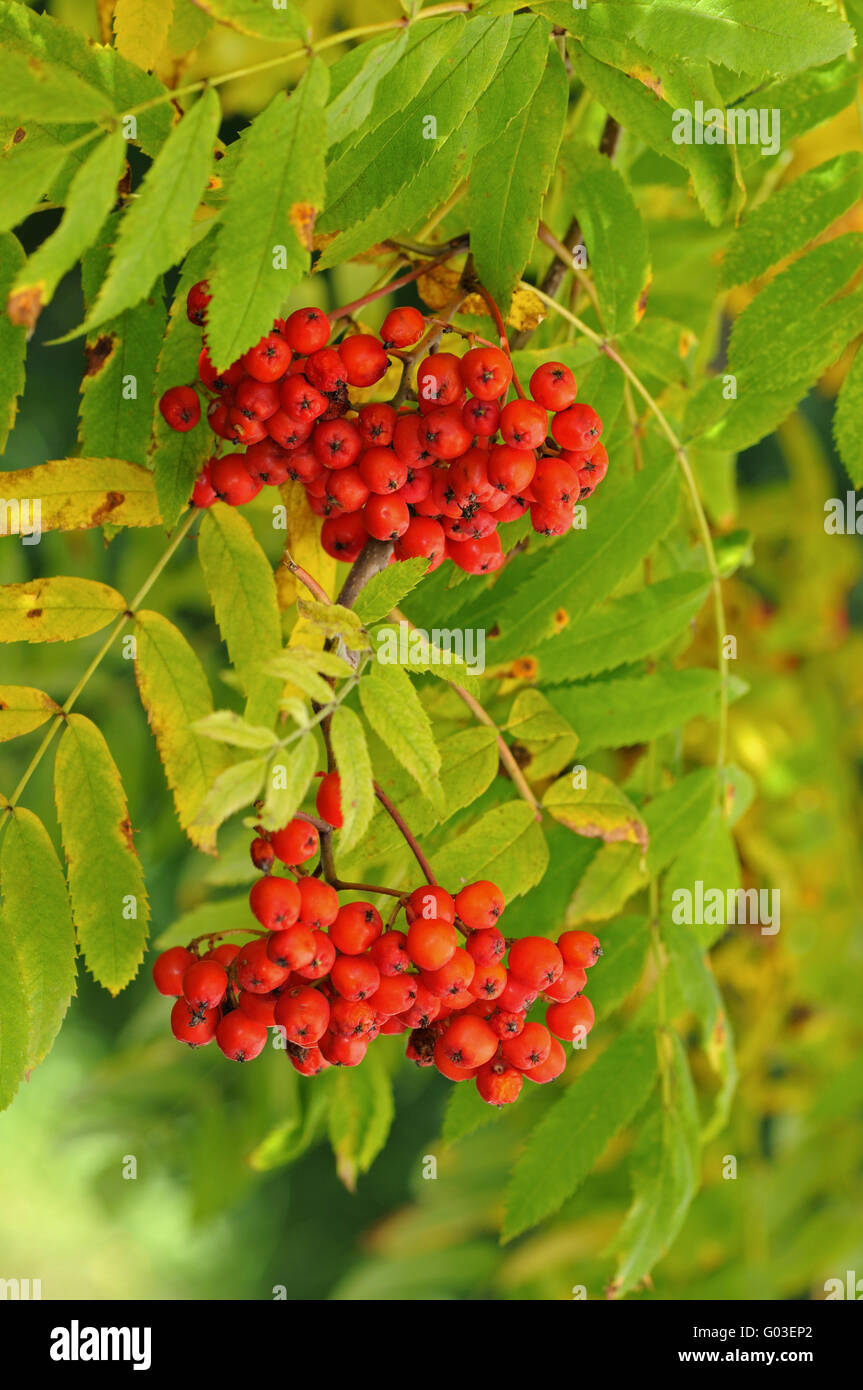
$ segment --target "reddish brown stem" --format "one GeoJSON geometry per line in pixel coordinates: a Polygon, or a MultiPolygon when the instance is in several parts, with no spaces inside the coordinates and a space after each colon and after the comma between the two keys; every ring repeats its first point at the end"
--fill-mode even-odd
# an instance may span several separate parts
{"type": "MultiPolygon", "coordinates": [[[[483,286],[479,286],[479,291],[489,310],[497,328],[500,341],[500,347],[511,360],[511,354],[506,327],[499,309],[495,301],[491,295],[483,286]]],[[[513,367],[512,381],[518,395],[522,399],[526,399],[526,394],[513,367]]]]}
{"type": "Polygon", "coordinates": [[[390,816],[411,849],[428,883],[432,885],[436,885],[436,880],[430,866],[413,834],[397,809],[379,785],[375,781],[373,784],[376,797],[390,816]]]}
{"type": "Polygon", "coordinates": [[[444,252],[385,285],[376,289],[340,308],[329,313],[328,317],[333,324],[341,319],[350,317],[355,311],[415,281],[434,267],[452,258],[461,247],[448,247],[444,252]]]}

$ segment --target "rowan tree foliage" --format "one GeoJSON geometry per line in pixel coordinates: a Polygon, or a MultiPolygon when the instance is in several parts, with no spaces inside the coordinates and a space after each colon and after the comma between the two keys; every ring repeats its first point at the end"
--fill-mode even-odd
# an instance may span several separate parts
{"type": "MultiPolygon", "coordinates": [[[[618,1138],[631,1183],[631,1207],[617,1235],[613,1294],[632,1292],[674,1242],[700,1185],[703,1147],[724,1130],[735,1099],[735,1043],[710,960],[726,921],[676,922],[674,892],[765,886],[765,875],[741,874],[735,827],[752,802],[753,782],[729,751],[729,709],[745,692],[724,591],[751,559],[750,535],[733,527],[735,456],[774,431],[833,363],[848,364],[835,413],[835,443],[853,484],[863,484],[863,358],[850,359],[863,326],[863,234],[852,219],[863,189],[863,154],[849,148],[784,180],[786,148],[853,105],[859,84],[860,0],[682,0],[396,5],[373,22],[319,33],[292,0],[123,0],[102,7],[102,41],[17,3],[0,3],[0,426],[13,431],[30,341],[65,276],[80,273],[82,312],[57,338],[83,346],[77,453],[3,472],[5,582],[0,587],[0,643],[69,644],[50,691],[29,683],[0,685],[0,740],[21,740],[19,779],[0,796],[0,881],[6,988],[0,1025],[0,1094],[5,1105],[49,1051],[73,999],[78,968],[117,995],[156,951],[236,930],[250,920],[248,840],[314,812],[317,771],[340,774],[343,826],[322,832],[321,880],[410,891],[421,879],[414,854],[451,893],[476,880],[493,880],[507,901],[500,928],[510,940],[590,930],[603,944],[589,987],[597,1022],[553,1086],[536,1087],[507,1182],[502,1238],[520,1237],[568,1201],[618,1138]],[[291,311],[313,302],[328,315],[332,342],[375,331],[396,302],[420,308],[426,353],[499,344],[521,386],[546,362],[562,362],[602,419],[609,474],[563,535],[538,534],[528,515],[500,524],[504,564],[487,575],[391,557],[390,543],[371,539],[350,566],[328,554],[301,480],[262,490],[246,507],[189,504],[214,445],[206,420],[175,431],[157,406],[167,388],[188,384],[207,402],[199,371],[201,329],[186,315],[189,290],[206,280],[206,346],[215,373],[225,372],[291,311]],[[147,808],[126,792],[90,682],[106,659],[119,662],[160,757],[180,836],[221,865],[207,899],[173,921],[150,922],[148,882],[158,869],[135,845],[147,808]],[[37,501],[41,533],[101,531],[118,581],[47,570],[31,529],[37,501]],[[395,640],[389,662],[374,659],[392,627],[485,635],[483,670],[395,640]],[[221,26],[273,45],[242,70],[192,75],[197,45],[221,26]],[[255,74],[279,86],[235,135],[222,120],[221,96],[255,74]],[[27,809],[31,778],[52,763],[56,827],[27,809]],[[184,633],[184,605],[207,602],[206,650],[184,633]],[[149,572],[137,566],[147,529],[161,541],[149,572]],[[701,106],[686,140],[678,116],[701,106]]],[[[249,1147],[257,1170],[290,1163],[328,1134],[342,1178],[353,1187],[387,1143],[405,1038],[378,1039],[362,1064],[298,1080],[249,1147]]],[[[348,392],[351,410],[374,401],[416,402],[417,353],[395,350],[382,380],[348,392]]],[[[508,1124],[467,1085],[452,1085],[442,1135],[449,1145],[487,1124],[508,1124]]],[[[257,1066],[287,1068],[283,1053],[269,1047],[257,1066]]]]}

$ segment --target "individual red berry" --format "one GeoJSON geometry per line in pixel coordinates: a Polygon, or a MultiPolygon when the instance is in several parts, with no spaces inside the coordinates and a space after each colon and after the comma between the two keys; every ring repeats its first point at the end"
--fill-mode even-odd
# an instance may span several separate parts
{"type": "Polygon", "coordinates": [[[380,972],[372,959],[366,955],[338,955],[329,974],[335,988],[341,997],[353,1001],[365,999],[374,994],[381,981],[380,972]]]}
{"type": "Polygon", "coordinates": [[[291,986],[277,1001],[274,1014],[276,1025],[283,1029],[288,1042],[303,1046],[310,1046],[318,1042],[329,1026],[331,1015],[330,1004],[319,990],[306,986],[291,986]]]}
{"type": "Polygon", "coordinates": [[[327,397],[313,386],[300,374],[286,375],[280,384],[278,392],[279,403],[284,411],[292,418],[297,420],[314,421],[327,410],[329,403],[327,397]]]}
{"type": "Polygon", "coordinates": [[[426,414],[420,432],[420,438],[437,458],[447,460],[455,459],[471,447],[472,435],[463,420],[461,409],[457,404],[435,407],[426,414]]]}
{"type": "Polygon", "coordinates": [[[369,490],[373,493],[384,495],[397,491],[407,480],[408,466],[392,449],[380,446],[373,446],[366,449],[359,460],[359,470],[369,490]]]}
{"type": "Polygon", "coordinates": [[[494,497],[495,489],[488,476],[489,454],[485,451],[475,447],[466,451],[453,461],[447,473],[447,480],[457,501],[460,505],[459,516],[464,508],[474,509],[478,506],[483,506],[494,497]]]}
{"type": "Polygon", "coordinates": [[[502,964],[490,964],[488,965],[477,965],[473,979],[469,987],[470,993],[477,998],[489,1001],[494,1000],[503,993],[507,983],[507,970],[502,964]]]}
{"type": "Polygon", "coordinates": [[[242,455],[234,453],[213,460],[210,467],[210,480],[214,491],[220,499],[233,506],[243,505],[254,497],[260,489],[261,483],[249,473],[242,455]]]}
{"type": "Polygon", "coordinates": [[[411,468],[419,468],[430,466],[435,460],[435,455],[424,438],[422,419],[417,413],[413,412],[398,416],[393,432],[393,447],[397,456],[411,468]]]}
{"type": "Polygon", "coordinates": [[[409,1025],[402,1021],[401,1017],[397,1016],[391,1016],[384,1019],[380,1026],[380,1035],[395,1035],[408,1031],[409,1025]]]}
{"type": "Polygon", "coordinates": [[[313,876],[305,876],[299,880],[298,886],[301,903],[299,920],[306,925],[310,925],[320,931],[329,927],[335,922],[339,909],[337,892],[332,886],[313,876]]]}
{"type": "Polygon", "coordinates": [[[458,541],[448,540],[446,549],[448,557],[453,560],[457,567],[470,574],[480,574],[491,573],[500,568],[504,561],[504,557],[499,536],[497,532],[483,538],[458,541]]]}
{"type": "Polygon", "coordinates": [[[465,947],[479,966],[499,964],[502,960],[506,949],[505,938],[495,927],[470,931],[465,947]]]}
{"type": "Polygon", "coordinates": [[[283,376],[290,362],[291,353],[288,345],[279,334],[271,332],[263,337],[257,344],[244,354],[242,361],[245,371],[260,382],[272,383],[283,376]]]}
{"type": "Polygon", "coordinates": [[[367,1036],[360,1035],[352,1037],[346,1037],[328,1031],[320,1041],[320,1051],[326,1061],[332,1065],[353,1067],[358,1065],[363,1061],[368,1049],[369,1041],[367,1036]]]}
{"type": "Polygon", "coordinates": [[[555,414],[552,420],[552,434],[555,440],[565,448],[580,451],[590,450],[599,440],[603,428],[602,421],[596,411],[587,404],[578,403],[571,406],[566,410],[555,414]]]}
{"type": "Polygon", "coordinates": [[[383,977],[393,977],[406,972],[411,962],[407,950],[407,936],[398,930],[388,930],[376,939],[370,947],[370,956],[383,977]]]}
{"type": "Polygon", "coordinates": [[[482,880],[463,887],[455,896],[455,907],[458,918],[471,930],[487,929],[495,926],[505,907],[505,900],[499,888],[490,881],[482,880]]]}
{"type": "Polygon", "coordinates": [[[437,1038],[433,1048],[433,1062],[438,1071],[448,1079],[457,1082],[472,1079],[476,1076],[478,1069],[459,1066],[451,1061],[447,1055],[445,1047],[444,1035],[437,1038]]]}
{"type": "Polygon", "coordinates": [[[511,360],[502,350],[492,347],[477,347],[469,350],[460,360],[460,369],[462,380],[470,392],[480,400],[493,401],[505,393],[512,379],[513,371],[511,360]]]}
{"type": "Polygon", "coordinates": [[[283,969],[298,970],[306,966],[315,958],[316,942],[313,929],[303,924],[296,923],[292,926],[271,933],[266,943],[268,958],[283,969]]]}
{"type": "Polygon", "coordinates": [[[454,404],[460,401],[463,393],[463,385],[459,368],[459,359],[451,353],[442,352],[426,357],[420,365],[417,374],[417,393],[421,408],[424,403],[427,408],[436,404],[441,406],[454,404]]]}
{"type": "Polygon", "coordinates": [[[552,985],[562,974],[564,967],[563,958],[557,946],[547,938],[536,936],[528,936],[515,941],[510,948],[508,966],[511,975],[535,991],[541,991],[552,985]]]}
{"type": "Polygon", "coordinates": [[[206,952],[203,959],[208,959],[215,960],[225,968],[232,964],[236,957],[239,955],[240,947],[230,943],[222,943],[206,952]]]}
{"type": "Polygon", "coordinates": [[[283,334],[290,348],[303,356],[307,356],[325,347],[330,334],[330,323],[328,317],[319,309],[312,306],[298,310],[289,315],[284,325],[283,334]]]}
{"type": "Polygon", "coordinates": [[[498,1038],[502,1040],[518,1036],[524,1028],[525,1018],[522,1012],[509,1010],[500,1008],[499,1003],[489,1020],[490,1025],[498,1038]]]}
{"type": "Polygon", "coordinates": [[[499,998],[499,1006],[502,1010],[525,1013],[531,1008],[537,997],[537,992],[509,974],[505,989],[499,998]]]}
{"type": "MultiPolygon", "coordinates": [[[[445,964],[434,970],[424,969],[421,974],[422,981],[432,993],[451,1002],[453,997],[463,993],[467,994],[475,972],[475,964],[473,960],[463,948],[457,947],[445,964]]],[[[469,995],[464,1004],[472,1003],[473,997],[469,995]]]]}
{"type": "Polygon", "coordinates": [[[273,383],[258,381],[251,377],[245,377],[236,387],[234,398],[236,408],[251,419],[262,422],[270,418],[280,407],[279,391],[273,383]]]}
{"type": "Polygon", "coordinates": [[[308,381],[320,391],[326,394],[335,393],[347,385],[347,376],[344,362],[336,349],[324,347],[309,355],[305,364],[304,373],[308,381]]]}
{"type": "Polygon", "coordinates": [[[263,873],[268,873],[273,865],[275,856],[269,840],[258,836],[251,842],[250,851],[250,856],[255,867],[263,873]]]}
{"type": "Polygon", "coordinates": [[[397,413],[393,407],[386,403],[362,405],[358,413],[357,424],[366,446],[379,446],[386,447],[392,443],[394,430],[397,419],[397,413]]]}
{"type": "Polygon", "coordinates": [[[546,1059],[536,1066],[524,1070],[524,1075],[527,1079],[540,1084],[552,1081],[562,1074],[566,1066],[566,1054],[562,1045],[556,1038],[552,1038],[550,1050],[546,1059]]]}
{"type": "Polygon", "coordinates": [[[543,998],[550,1002],[567,1002],[577,994],[581,993],[585,987],[587,979],[585,970],[581,967],[564,964],[564,968],[560,976],[554,983],[543,988],[543,998]]]}
{"type": "Polygon", "coordinates": [[[286,865],[295,866],[305,862],[317,853],[319,846],[319,836],[316,826],[310,822],[300,818],[294,818],[283,828],[271,834],[271,842],[276,856],[286,865]]]}
{"type": "Polygon", "coordinates": [[[586,1037],[594,1023],[594,1011],[589,999],[583,995],[578,995],[566,1003],[554,1003],[546,1010],[546,1022],[549,1030],[557,1037],[564,1041],[570,1042],[586,1037]]]}
{"type": "Polygon", "coordinates": [[[352,564],[359,556],[369,537],[361,513],[342,513],[325,518],[321,531],[321,543],[325,552],[333,558],[352,564]]]}
{"type": "Polygon", "coordinates": [[[182,946],[176,946],[167,950],[158,956],[153,966],[152,973],[154,982],[159,993],[169,997],[182,995],[183,979],[185,973],[194,962],[195,958],[191,952],[182,946]]]}
{"type": "Polygon", "coordinates": [[[529,387],[530,393],[536,402],[549,411],[558,412],[566,409],[574,402],[577,392],[577,385],[575,377],[568,367],[558,362],[548,362],[537,368],[530,378],[529,387]]]}
{"type": "Polygon", "coordinates": [[[268,875],[257,880],[251,888],[249,897],[250,907],[254,915],[264,928],[270,931],[281,931],[291,926],[298,920],[301,902],[299,888],[292,880],[282,877],[268,875]]]}
{"type": "Polygon", "coordinates": [[[292,451],[300,449],[311,436],[314,427],[313,422],[306,420],[296,420],[280,407],[266,422],[266,432],[275,443],[285,450],[292,451]]]}
{"type": "Polygon", "coordinates": [[[225,968],[216,961],[199,960],[190,965],[184,974],[182,988],[184,998],[192,1009],[201,1012],[218,1008],[225,996],[228,983],[228,976],[225,968]]]}
{"type": "Polygon", "coordinates": [[[322,930],[316,929],[313,934],[315,939],[315,956],[309,964],[298,969],[295,973],[304,979],[313,980],[324,979],[329,973],[336,958],[336,948],[328,936],[322,930]]]}
{"type": "Polygon", "coordinates": [[[257,995],[241,990],[238,997],[238,1007],[246,1016],[267,1027],[273,1027],[275,1022],[274,1013],[275,1005],[280,995],[274,991],[265,995],[257,995]]]}
{"type": "Polygon", "coordinates": [[[332,1004],[330,1014],[330,1029],[342,1037],[355,1037],[368,1034],[372,1031],[375,1021],[375,1009],[369,1001],[364,1000],[350,1001],[339,996],[332,1004]]]}
{"type": "Polygon", "coordinates": [[[412,346],[418,342],[425,328],[425,320],[421,312],[413,306],[399,306],[387,314],[381,327],[380,336],[385,346],[400,349],[412,346]]]}
{"type": "Polygon", "coordinates": [[[590,496],[605,476],[608,469],[608,455],[603,443],[597,443],[587,458],[577,470],[580,486],[580,499],[590,496]]]}
{"type": "Polygon", "coordinates": [[[574,517],[574,505],[547,506],[539,503],[532,503],[530,507],[531,524],[537,533],[546,536],[556,536],[563,535],[572,528],[574,517]]]}
{"type": "Polygon", "coordinates": [[[404,534],[395,543],[395,554],[399,560],[414,558],[425,558],[429,560],[428,573],[433,572],[445,559],[445,535],[441,524],[429,517],[413,516],[404,534]]]}
{"type": "Polygon", "coordinates": [[[331,1065],[317,1046],[306,1048],[297,1047],[295,1051],[288,1049],[287,1054],[292,1065],[296,1071],[305,1076],[314,1076],[319,1074],[331,1065]]]}
{"type": "Polygon", "coordinates": [[[412,962],[424,971],[437,971],[453,957],[458,945],[458,939],[455,928],[451,923],[441,919],[417,917],[410,924],[407,936],[407,952],[412,962]]]}
{"type": "Polygon", "coordinates": [[[500,418],[500,405],[495,401],[481,400],[473,397],[462,406],[462,418],[471,435],[486,438],[493,436],[497,432],[500,418]]]}
{"type": "Polygon", "coordinates": [[[198,326],[203,326],[206,320],[206,309],[211,299],[208,280],[203,279],[192,286],[187,295],[186,304],[186,310],[189,321],[198,326]]]}
{"type": "Polygon", "coordinates": [[[252,445],[267,437],[266,422],[254,419],[251,415],[234,405],[229,410],[230,441],[236,444],[246,446],[252,445]]]}
{"type": "Polygon", "coordinates": [[[552,1041],[548,1028],[537,1022],[528,1021],[520,1033],[515,1037],[506,1039],[501,1045],[503,1058],[511,1065],[522,1071],[538,1066],[548,1058],[552,1041]]]}
{"type": "Polygon", "coordinates": [[[415,977],[416,996],[410,1008],[406,1010],[400,1015],[409,1027],[414,1028],[427,1027],[439,1017],[442,1006],[442,1000],[431,993],[419,978],[415,977]]]}
{"type": "Polygon", "coordinates": [[[432,483],[432,469],[427,467],[415,469],[408,466],[406,481],[398,490],[397,495],[411,507],[415,508],[417,503],[424,501],[430,495],[432,483]]]}
{"type": "Polygon", "coordinates": [[[576,470],[563,460],[555,458],[541,458],[536,467],[535,474],[530,485],[536,501],[545,507],[558,508],[573,504],[578,500],[580,487],[576,470]]]}
{"type": "Polygon", "coordinates": [[[243,380],[245,375],[242,362],[237,360],[222,372],[217,371],[206,346],[201,349],[198,359],[198,370],[199,378],[204,386],[209,390],[220,394],[243,380]]]}
{"type": "Polygon", "coordinates": [[[405,915],[409,924],[417,918],[428,920],[438,919],[454,924],[456,912],[454,900],[448,892],[436,884],[421,885],[410,893],[405,903],[405,915]]]}
{"type": "Polygon", "coordinates": [[[194,389],[188,386],[174,386],[165,391],[159,401],[160,412],[170,428],[177,432],[187,432],[196,426],[200,420],[201,410],[199,398],[194,389]]]}
{"type": "Polygon", "coordinates": [[[530,504],[526,498],[519,496],[512,496],[507,499],[502,507],[495,512],[499,524],[504,524],[519,519],[528,509],[530,504]]]}
{"type": "Polygon", "coordinates": [[[517,1100],[522,1088],[523,1080],[521,1072],[498,1059],[494,1059],[478,1070],[476,1077],[476,1087],[484,1101],[499,1108],[506,1104],[513,1103],[517,1100]]]}
{"type": "Polygon", "coordinates": [[[355,463],[359,457],[363,444],[362,437],[357,427],[350,421],[342,419],[320,421],[315,427],[312,439],[312,445],[316,458],[326,467],[336,469],[346,468],[355,463]]]}
{"type": "Polygon", "coordinates": [[[218,498],[211,481],[211,464],[213,460],[210,460],[204,468],[194,485],[191,498],[191,504],[200,508],[209,508],[218,498]]]}
{"type": "Polygon", "coordinates": [[[381,978],[377,989],[370,997],[368,1002],[377,1013],[384,1017],[399,1015],[410,1009],[416,1000],[420,981],[416,975],[405,973],[399,975],[381,978]]]}
{"type": "Polygon", "coordinates": [[[364,523],[369,535],[380,541],[396,540],[407,531],[411,519],[407,504],[398,496],[384,496],[372,493],[362,512],[364,523]]]}
{"type": "Polygon", "coordinates": [[[338,772],[328,772],[320,780],[316,796],[316,809],[319,816],[335,829],[341,828],[343,824],[343,818],[341,804],[340,778],[338,772]]]}
{"type": "Polygon", "coordinates": [[[593,965],[602,953],[599,939],[594,935],[586,931],[578,930],[566,931],[558,938],[557,945],[563,958],[567,965],[578,966],[586,969],[593,965]]]}
{"type": "Polygon", "coordinates": [[[443,1053],[454,1065],[466,1068],[474,1068],[481,1067],[493,1057],[498,1048],[498,1039],[486,1022],[474,1016],[464,1015],[453,1020],[449,1027],[443,1035],[443,1053]]]}
{"type": "Polygon", "coordinates": [[[545,441],[548,427],[547,414],[544,408],[535,402],[524,400],[515,400],[504,406],[501,412],[500,425],[500,432],[505,442],[518,448],[535,449],[541,446],[545,441]]]}
{"type": "Polygon", "coordinates": [[[497,445],[490,449],[487,468],[487,477],[494,488],[508,495],[518,494],[530,486],[537,470],[536,458],[532,450],[514,448],[510,445],[497,445]]]}
{"type": "Polygon", "coordinates": [[[345,955],[359,955],[367,950],[382,933],[382,922],[379,912],[371,903],[359,901],[346,904],[340,907],[330,929],[330,937],[338,951],[345,955]]]}
{"type": "Polygon", "coordinates": [[[290,972],[272,961],[267,954],[267,942],[265,938],[257,938],[244,945],[235,962],[236,978],[240,988],[251,993],[260,994],[267,993],[277,988],[287,980],[290,972]]]}
{"type": "Polygon", "coordinates": [[[179,1041],[194,1046],[206,1045],[214,1039],[220,1015],[218,1008],[201,1013],[191,1008],[185,998],[178,998],[172,1007],[171,1016],[171,1027],[174,1037],[179,1041]]]}
{"type": "Polygon", "coordinates": [[[380,341],[371,334],[357,334],[344,339],[337,350],[344,365],[347,382],[351,387],[362,388],[368,387],[379,381],[387,372],[389,365],[388,357],[380,341]]]}
{"type": "Polygon", "coordinates": [[[346,514],[358,513],[370,496],[370,490],[357,467],[350,466],[329,471],[324,499],[336,510],[346,514]]]}
{"type": "Polygon", "coordinates": [[[216,1043],[226,1057],[241,1063],[256,1058],[267,1044],[267,1029],[265,1025],[256,1021],[240,1009],[236,1009],[221,1019],[216,1029],[216,1043]]]}
{"type": "Polygon", "coordinates": [[[483,508],[477,508],[476,510],[470,509],[470,514],[455,520],[446,520],[441,523],[447,539],[455,542],[472,539],[476,540],[488,538],[495,533],[497,523],[496,519],[492,513],[483,508]]]}

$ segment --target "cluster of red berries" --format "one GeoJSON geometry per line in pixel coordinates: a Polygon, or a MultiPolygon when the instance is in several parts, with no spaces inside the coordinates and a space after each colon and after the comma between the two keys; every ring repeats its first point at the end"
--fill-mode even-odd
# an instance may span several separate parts
{"type": "MultiPolygon", "coordinates": [[[[497,1106],[516,1101],[525,1077],[539,1083],[553,1080],[565,1070],[564,1043],[585,1037],[593,1024],[593,1008],[583,993],[587,970],[601,953],[598,938],[584,931],[565,931],[556,942],[535,935],[508,942],[497,927],[506,902],[496,885],[485,880],[466,885],[453,896],[437,885],[423,885],[403,897],[386,929],[376,908],[368,901],[339,902],[337,890],[315,874],[300,869],[317,855],[320,835],[314,823],[299,816],[278,832],[258,835],[251,845],[252,862],[263,873],[250,890],[250,908],[262,929],[241,947],[222,941],[199,955],[196,942],[164,951],[153,965],[154,982],[161,994],[176,997],[170,1022],[176,1039],[198,1047],[214,1040],[228,1058],[246,1062],[262,1053],[271,1027],[280,1030],[290,1062],[301,1075],[312,1076],[332,1065],[357,1066],[378,1034],[408,1033],[407,1056],[422,1066],[433,1065],[453,1082],[473,1078],[484,1101],[497,1106]],[[526,1017],[540,995],[547,1004],[544,1024],[526,1017]],[[293,877],[271,873],[277,858],[293,877]],[[406,931],[392,925],[404,907],[406,931]]],[[[317,811],[336,829],[341,823],[338,774],[325,775],[317,795],[317,811]]]]}
{"type": "MultiPolygon", "coordinates": [[[[514,377],[510,356],[495,346],[475,346],[460,358],[448,352],[429,353],[417,368],[417,406],[374,403],[352,407],[347,388],[368,388],[383,379],[391,357],[419,343],[428,324],[418,309],[398,307],[386,316],[379,337],[359,332],[330,347],[331,320],[317,308],[304,308],[276,321],[271,332],[226,370],[217,374],[205,343],[199,358],[199,378],[209,398],[207,417],[210,429],[235,450],[211,456],[194,488],[192,503],[205,508],[218,498],[234,506],[250,501],[264,485],[301,480],[312,510],[323,518],[322,545],[335,558],[353,563],[369,538],[394,542],[394,558],[426,557],[432,570],[448,557],[469,574],[499,569],[504,559],[497,527],[528,512],[534,529],[545,536],[564,534],[573,524],[575,504],[592,493],[607,471],[608,455],[600,440],[602,420],[591,406],[576,402],[577,382],[566,365],[549,361],[532,373],[529,398],[505,399],[514,377]]],[[[191,386],[174,386],[161,396],[160,409],[171,429],[193,429],[202,415],[198,392],[191,386]]],[[[187,316],[204,328],[209,294],[206,280],[188,292],[187,316]]]]}

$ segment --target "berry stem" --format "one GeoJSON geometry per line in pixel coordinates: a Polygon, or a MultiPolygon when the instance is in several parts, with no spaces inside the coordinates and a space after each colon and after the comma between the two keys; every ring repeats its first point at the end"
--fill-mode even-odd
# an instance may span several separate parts
{"type": "Polygon", "coordinates": [[[520,795],[532,808],[537,822],[541,822],[542,816],[541,808],[501,732],[479,702],[458,684],[450,682],[451,687],[472,712],[477,721],[492,729],[495,734],[500,758],[520,795]]]}
{"type": "MultiPolygon", "coordinates": [[[[500,347],[511,360],[511,353],[505,324],[499,308],[491,295],[482,285],[478,285],[479,292],[489,309],[498,331],[500,342],[500,347]]],[[[526,394],[513,367],[512,383],[520,399],[526,399],[526,394]]]]}
{"type": "Polygon", "coordinates": [[[324,604],[331,605],[332,601],[320,584],[303,568],[295,561],[288,550],[286,549],[279,568],[286,568],[308,589],[315,599],[324,604]]]}
{"type": "MultiPolygon", "coordinates": [[[[414,267],[411,271],[383,285],[376,286],[365,295],[329,313],[328,317],[333,324],[343,318],[348,318],[357,310],[417,280],[434,267],[447,261],[464,249],[464,246],[454,245],[444,250],[442,254],[434,255],[419,266],[414,267]]],[[[420,253],[428,257],[430,253],[425,251],[420,253]]]]}
{"type": "Polygon", "coordinates": [[[444,326],[447,322],[458,310],[467,296],[467,291],[460,285],[457,292],[445,307],[439,320],[433,322],[426,333],[405,361],[400,385],[390,403],[397,411],[408,395],[412,370],[438,343],[446,330],[444,326]]]}
{"type": "Polygon", "coordinates": [[[266,938],[269,934],[267,930],[249,927],[237,927],[233,928],[226,928],[201,934],[192,939],[187,945],[188,950],[203,941],[211,941],[232,934],[243,934],[266,938]]]}
{"type": "Polygon", "coordinates": [[[374,791],[378,800],[394,822],[411,849],[428,883],[432,885],[437,884],[432,870],[416,839],[400,813],[377,782],[373,782],[374,791]]]}

